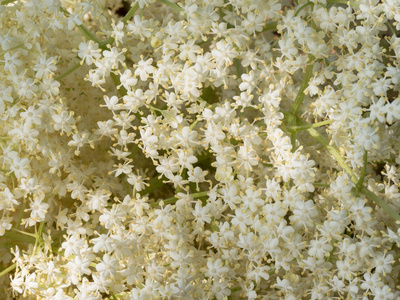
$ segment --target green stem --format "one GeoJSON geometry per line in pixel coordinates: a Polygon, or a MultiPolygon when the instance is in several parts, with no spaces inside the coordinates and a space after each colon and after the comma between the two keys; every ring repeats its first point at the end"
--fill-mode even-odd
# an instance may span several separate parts
{"type": "MultiPolygon", "coordinates": [[[[312,136],[334,157],[337,162],[346,172],[350,177],[352,182],[356,185],[359,183],[359,179],[355,176],[351,169],[344,161],[339,152],[335,147],[331,146],[326,138],[321,135],[318,131],[313,128],[310,128],[306,131],[312,136]]],[[[400,221],[400,215],[397,213],[387,204],[379,197],[365,187],[362,187],[360,191],[363,194],[369,199],[374,202],[388,213],[392,217],[397,221],[400,221]]],[[[300,122],[305,123],[298,118],[300,122]]]]}
{"type": "MultiPolygon", "coordinates": [[[[104,46],[104,45],[100,39],[88,29],[83,25],[76,25],[82,33],[87,39],[92,40],[98,44],[100,45],[98,46],[104,46]]],[[[70,16],[71,15],[67,10],[62,7],[60,9],[66,16],[70,16]]]]}
{"type": "Polygon", "coordinates": [[[356,189],[357,195],[360,192],[363,186],[364,179],[366,174],[367,162],[367,152],[368,151],[364,150],[363,161],[364,164],[363,165],[359,179],[356,185],[356,189]]]}
{"type": "MultiPolygon", "coordinates": [[[[296,120],[298,111],[300,107],[303,102],[305,94],[304,93],[305,90],[308,86],[309,81],[312,75],[314,64],[309,64],[306,68],[305,75],[299,90],[297,94],[293,105],[290,110],[289,123],[292,127],[296,125],[296,120]]],[[[290,134],[292,135],[291,136],[292,152],[295,152],[296,148],[296,131],[295,131],[290,134]]],[[[309,62],[311,62],[314,58],[312,55],[309,55],[309,62]]]]}
{"type": "Polygon", "coordinates": [[[332,123],[332,120],[326,120],[324,121],[318,122],[310,125],[298,126],[291,126],[286,129],[289,131],[295,131],[295,132],[309,129],[310,128],[315,128],[330,124],[332,123]]]}
{"type": "Polygon", "coordinates": [[[60,81],[61,80],[76,70],[81,66],[81,63],[79,63],[75,65],[62,74],[61,74],[54,79],[58,81],[60,81]]]}
{"type": "Polygon", "coordinates": [[[16,268],[16,263],[15,263],[11,265],[7,268],[0,272],[0,277],[1,277],[7,274],[16,268]]]}
{"type": "Polygon", "coordinates": [[[17,232],[21,234],[23,234],[27,236],[29,236],[36,239],[36,235],[34,235],[34,234],[22,231],[15,228],[11,228],[11,230],[17,232]]]}
{"type": "Polygon", "coordinates": [[[116,74],[111,72],[110,75],[114,85],[120,95],[120,96],[124,97],[123,96],[127,95],[127,89],[126,91],[125,87],[119,85],[121,85],[121,83],[119,78],[116,74]],[[120,86],[120,87],[118,89],[118,86],[120,86]]]}
{"type": "Polygon", "coordinates": [[[138,151],[140,149],[138,145],[136,144],[134,144],[133,148],[130,155],[128,156],[131,158],[135,157],[134,156],[138,151]]]}
{"type": "Polygon", "coordinates": [[[111,296],[113,300],[117,300],[117,298],[113,292],[111,292],[111,296]]]}
{"type": "Polygon", "coordinates": [[[290,139],[292,147],[291,151],[293,154],[296,150],[296,132],[292,132],[290,135],[290,139]]]}
{"type": "Polygon", "coordinates": [[[179,12],[184,12],[184,10],[178,5],[167,0],[157,0],[160,2],[172,8],[178,12],[181,13],[179,12]]]}
{"type": "Polygon", "coordinates": [[[389,213],[389,215],[397,221],[400,221],[400,215],[392,208],[382,200],[382,199],[372,192],[365,187],[362,187],[361,192],[363,194],[369,199],[376,203],[379,206],[389,213]]]}
{"type": "MultiPolygon", "coordinates": [[[[196,198],[200,198],[208,195],[209,191],[204,191],[202,192],[190,194],[191,197],[196,198]]],[[[172,204],[176,202],[176,201],[180,199],[176,197],[172,197],[165,200],[163,200],[164,205],[168,204],[172,204]]],[[[159,202],[155,202],[157,203],[152,203],[151,206],[154,207],[159,206],[159,202]]]]}
{"type": "Polygon", "coordinates": [[[307,2],[307,3],[303,5],[296,11],[295,16],[297,16],[301,11],[302,10],[308,6],[313,5],[315,4],[312,2],[307,2]]]}
{"type": "Polygon", "coordinates": [[[354,2],[342,0],[338,0],[330,1],[328,0],[327,3],[328,4],[332,5],[337,4],[344,4],[352,6],[359,7],[359,4],[354,2]]]}
{"type": "Polygon", "coordinates": [[[234,59],[234,63],[235,65],[238,78],[241,78],[242,72],[241,73],[241,68],[239,59],[235,58],[234,59]]]}
{"type": "Polygon", "coordinates": [[[164,185],[163,181],[166,179],[163,177],[161,178],[155,177],[149,180],[149,186],[143,190],[138,193],[142,196],[144,196],[163,186],[164,185]]]}
{"type": "MultiPolygon", "coordinates": [[[[137,2],[136,4],[132,6],[125,16],[123,18],[121,21],[126,25],[127,23],[132,17],[138,9],[139,8],[139,4],[137,2]]],[[[108,39],[101,43],[104,45],[107,47],[109,46],[107,45],[111,45],[113,44],[115,40],[113,37],[109,37],[108,39]]]]}
{"type": "Polygon", "coordinates": [[[36,233],[36,238],[33,250],[33,254],[31,255],[34,255],[40,242],[43,229],[44,225],[44,221],[42,221],[39,226],[39,228],[37,232],[36,233]]]}
{"type": "Polygon", "coordinates": [[[22,206],[20,209],[20,211],[17,223],[16,224],[18,228],[21,224],[21,222],[23,215],[26,205],[26,197],[23,201],[22,206]]]}
{"type": "MultiPolygon", "coordinates": [[[[358,181],[350,167],[347,165],[341,156],[338,149],[337,149],[329,144],[328,140],[323,136],[315,129],[314,128],[310,128],[306,130],[310,135],[316,139],[324,148],[328,150],[328,151],[335,159],[342,169],[344,169],[351,179],[351,181],[357,183],[358,181]]],[[[301,122],[304,123],[304,121],[301,122]]]]}
{"type": "Polygon", "coordinates": [[[278,37],[271,46],[271,49],[275,49],[274,48],[278,43],[280,39],[278,37]]]}
{"type": "Polygon", "coordinates": [[[276,29],[277,25],[277,22],[272,22],[267,24],[263,27],[263,31],[261,32],[263,32],[276,29]]]}
{"type": "Polygon", "coordinates": [[[15,232],[9,231],[8,231],[2,236],[7,239],[16,241],[20,242],[24,242],[32,244],[32,243],[36,242],[36,238],[37,237],[28,235],[25,233],[23,234],[19,232],[13,231],[15,232]]]}
{"type": "Polygon", "coordinates": [[[0,56],[2,56],[6,53],[13,50],[20,48],[23,48],[24,44],[22,43],[17,45],[13,47],[11,47],[11,48],[4,51],[0,52],[0,56]]]}
{"type": "Polygon", "coordinates": [[[299,90],[295,99],[295,101],[290,111],[292,115],[297,115],[297,113],[303,101],[305,96],[304,91],[308,86],[309,81],[311,78],[314,65],[315,64],[311,64],[314,58],[312,55],[309,55],[309,60],[310,64],[306,67],[305,75],[299,90]]]}
{"type": "Polygon", "coordinates": [[[328,184],[318,183],[314,183],[312,184],[316,187],[323,187],[327,188],[331,186],[328,184]]]}
{"type": "Polygon", "coordinates": [[[388,22],[385,23],[391,32],[394,36],[397,36],[397,34],[395,30],[392,25],[388,22]]]}
{"type": "Polygon", "coordinates": [[[234,293],[241,290],[242,288],[239,286],[235,286],[237,287],[233,287],[231,290],[231,293],[234,293]]]}
{"type": "Polygon", "coordinates": [[[17,1],[15,0],[5,0],[1,2],[1,5],[6,5],[17,1]]]}
{"type": "Polygon", "coordinates": [[[124,17],[123,16],[122,22],[125,24],[130,20],[135,13],[139,7],[139,5],[137,2],[134,6],[133,5],[124,17]]]}
{"type": "Polygon", "coordinates": [[[193,129],[198,123],[201,119],[202,118],[197,118],[190,126],[190,130],[194,130],[193,129]]]}
{"type": "Polygon", "coordinates": [[[98,44],[99,44],[99,48],[100,47],[103,49],[105,46],[100,39],[88,30],[85,26],[81,25],[76,25],[82,33],[87,39],[92,40],[98,44]]]}

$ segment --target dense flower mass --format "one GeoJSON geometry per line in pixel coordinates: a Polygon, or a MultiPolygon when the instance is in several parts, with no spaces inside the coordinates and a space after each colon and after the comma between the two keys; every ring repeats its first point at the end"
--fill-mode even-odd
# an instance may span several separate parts
{"type": "Polygon", "coordinates": [[[2,0],[0,6],[0,299],[96,300],[107,299],[400,299],[400,1],[390,0],[198,0],[2,0]]]}

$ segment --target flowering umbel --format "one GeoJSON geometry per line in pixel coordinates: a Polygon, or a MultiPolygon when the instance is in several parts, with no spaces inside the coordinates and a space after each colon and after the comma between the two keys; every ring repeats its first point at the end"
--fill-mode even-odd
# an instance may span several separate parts
{"type": "Polygon", "coordinates": [[[400,72],[400,4],[392,0],[323,1],[249,0],[133,0],[125,1],[5,0],[0,2],[0,192],[0,299],[243,299],[338,299],[399,299],[400,241],[400,101],[399,94],[400,72]]]}

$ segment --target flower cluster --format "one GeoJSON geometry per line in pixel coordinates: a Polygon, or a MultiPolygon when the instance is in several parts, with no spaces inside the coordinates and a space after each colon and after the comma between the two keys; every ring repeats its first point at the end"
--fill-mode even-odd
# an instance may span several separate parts
{"type": "Polygon", "coordinates": [[[400,4],[395,0],[359,0],[352,2],[337,0],[128,0],[5,0],[0,2],[0,206],[0,299],[218,299],[400,299],[400,95],[400,4]]]}

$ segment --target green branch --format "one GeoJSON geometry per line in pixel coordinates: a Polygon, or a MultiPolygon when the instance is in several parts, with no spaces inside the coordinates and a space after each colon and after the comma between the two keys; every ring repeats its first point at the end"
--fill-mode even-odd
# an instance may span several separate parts
{"type": "Polygon", "coordinates": [[[400,215],[392,208],[379,197],[374,193],[369,190],[365,187],[364,186],[361,190],[361,193],[365,195],[366,197],[374,202],[379,206],[385,210],[391,217],[397,221],[400,221],[400,215]]]}
{"type": "Polygon", "coordinates": [[[296,131],[294,132],[305,130],[312,128],[315,128],[327,125],[332,123],[332,120],[327,120],[319,122],[309,125],[297,126],[293,126],[287,127],[287,130],[290,131],[296,131]]]}
{"type": "Polygon", "coordinates": [[[239,60],[240,59],[234,58],[234,62],[236,69],[236,71],[238,78],[241,78],[242,73],[241,68],[241,64],[239,60]]]}
{"type": "MultiPolygon", "coordinates": [[[[351,180],[356,186],[360,184],[361,179],[364,180],[363,176],[365,176],[365,169],[361,174],[360,179],[357,178],[350,167],[345,163],[344,159],[340,156],[339,150],[329,144],[328,140],[317,131],[313,128],[310,128],[306,131],[319,142],[334,158],[343,170],[349,175],[351,180]]],[[[365,187],[361,187],[360,192],[365,195],[365,196],[383,209],[393,218],[397,221],[400,221],[400,215],[392,208],[379,197],[374,193],[369,190],[365,187]]],[[[363,169],[366,168],[366,163],[367,157],[364,153],[364,165],[363,169]]],[[[305,124],[305,122],[297,118],[300,123],[305,124]]]]}
{"type": "Polygon", "coordinates": [[[185,11],[180,7],[180,6],[167,0],[157,0],[160,2],[172,8],[176,11],[180,13],[185,11]]]}
{"type": "Polygon", "coordinates": [[[55,78],[54,79],[58,81],[62,80],[64,78],[79,68],[82,65],[79,63],[75,65],[62,74],[59,75],[55,78]]]}
{"type": "Polygon", "coordinates": [[[314,65],[314,64],[310,63],[315,59],[312,55],[309,55],[309,59],[308,59],[310,64],[307,65],[304,77],[302,83],[298,92],[296,96],[295,101],[290,111],[291,115],[297,115],[297,113],[304,99],[305,94],[304,93],[305,90],[308,86],[309,81],[311,78],[314,65]]]}
{"type": "Polygon", "coordinates": [[[356,185],[356,190],[358,194],[361,190],[363,186],[364,179],[366,174],[367,162],[367,152],[368,151],[364,150],[363,161],[363,168],[362,168],[360,176],[358,181],[356,185]]]}
{"type": "Polygon", "coordinates": [[[271,30],[275,30],[277,27],[277,22],[272,22],[267,24],[263,27],[262,33],[263,32],[271,30]]]}
{"type": "Polygon", "coordinates": [[[19,233],[21,232],[14,230],[16,231],[8,231],[2,236],[7,239],[16,241],[20,242],[24,242],[32,244],[32,243],[36,242],[36,237],[26,233],[19,233]]]}
{"type": "Polygon", "coordinates": [[[308,6],[313,5],[315,4],[312,2],[307,2],[307,3],[303,5],[296,11],[295,16],[297,16],[302,10],[308,6]]]}
{"type": "Polygon", "coordinates": [[[166,178],[164,177],[161,178],[155,177],[149,180],[149,186],[143,190],[138,193],[142,196],[144,196],[163,186],[164,184],[164,180],[166,180],[166,178]]]}
{"type": "MultiPolygon", "coordinates": [[[[190,196],[196,199],[196,198],[200,198],[208,195],[209,191],[205,191],[197,193],[189,194],[190,196]]],[[[180,199],[176,197],[172,197],[165,200],[163,200],[164,205],[168,204],[172,204],[176,202],[176,201],[180,199]]],[[[156,207],[159,206],[159,202],[156,202],[151,204],[152,207],[156,207]]]]}
{"type": "Polygon", "coordinates": [[[15,263],[11,265],[7,268],[0,272],[0,277],[1,277],[7,274],[16,268],[16,263],[15,263]]]}
{"type": "Polygon", "coordinates": [[[15,0],[5,0],[1,2],[1,5],[6,5],[17,1],[15,0]]]}
{"type": "MultiPolygon", "coordinates": [[[[297,94],[293,105],[290,110],[289,121],[289,125],[294,126],[296,125],[296,120],[298,111],[300,107],[303,102],[305,94],[304,93],[305,90],[308,86],[309,81],[311,78],[314,65],[315,64],[311,64],[311,61],[315,58],[310,54],[308,58],[310,64],[307,65],[304,77],[299,90],[297,94]]],[[[291,140],[292,148],[292,152],[296,151],[295,147],[296,143],[296,131],[293,131],[290,136],[291,140]]]]}
{"type": "Polygon", "coordinates": [[[359,7],[359,4],[354,2],[343,0],[338,0],[330,1],[328,0],[327,3],[327,4],[331,6],[335,4],[344,4],[350,6],[359,7]]]}
{"type": "Polygon", "coordinates": [[[22,48],[27,49],[25,48],[24,47],[24,43],[20,43],[22,44],[19,44],[4,51],[0,52],[0,56],[2,56],[6,53],[19,48],[22,48]]]}
{"type": "MultiPolygon", "coordinates": [[[[104,45],[100,39],[87,28],[83,25],[79,25],[75,24],[79,29],[81,32],[87,39],[92,40],[101,46],[105,47],[104,46],[104,45]]],[[[67,10],[62,7],[60,9],[67,17],[71,15],[67,10]]]]}
{"type": "Polygon", "coordinates": [[[125,16],[123,17],[122,22],[125,24],[130,20],[135,13],[139,7],[139,5],[137,2],[136,4],[132,6],[125,16]]]}
{"type": "MultiPolygon", "coordinates": [[[[350,177],[352,182],[356,184],[358,181],[351,168],[346,164],[344,160],[341,156],[338,149],[337,149],[328,143],[330,142],[315,129],[314,128],[310,128],[306,130],[306,131],[320,143],[334,158],[340,166],[340,167],[346,171],[346,172],[350,177]]],[[[305,123],[304,121],[300,121],[300,122],[305,123]]]]}
{"type": "MultiPolygon", "coordinates": [[[[125,16],[123,18],[121,21],[126,25],[127,23],[132,17],[138,9],[139,8],[139,4],[137,2],[136,4],[132,6],[125,16]]],[[[107,47],[109,46],[107,45],[111,45],[114,43],[115,39],[112,37],[109,38],[103,42],[101,43],[107,47]]]]}
{"type": "Polygon", "coordinates": [[[394,36],[397,36],[397,34],[395,30],[392,25],[388,22],[385,22],[385,23],[391,32],[394,36]]]}
{"type": "Polygon", "coordinates": [[[105,46],[104,45],[100,39],[94,34],[89,31],[85,26],[81,25],[76,25],[83,34],[87,39],[92,40],[98,44],[101,48],[105,46]]]}

